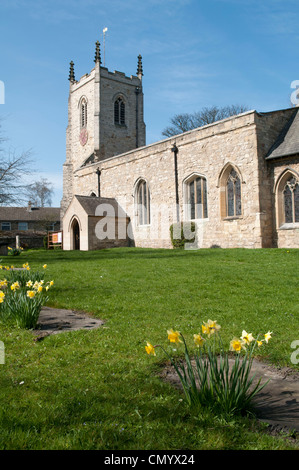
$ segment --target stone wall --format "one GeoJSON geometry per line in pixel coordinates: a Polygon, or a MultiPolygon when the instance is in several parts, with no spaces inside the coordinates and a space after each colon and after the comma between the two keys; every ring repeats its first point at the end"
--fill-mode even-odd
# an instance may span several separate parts
{"type": "MultiPolygon", "coordinates": [[[[178,185],[181,221],[186,219],[185,194],[184,179],[195,173],[206,177],[208,188],[208,219],[197,220],[199,232],[199,247],[209,247],[213,245],[224,247],[243,247],[254,248],[262,246],[260,204],[258,186],[258,167],[255,112],[248,112],[243,115],[225,120],[148,146],[101,162],[101,194],[105,197],[115,197],[130,218],[134,245],[146,247],[171,247],[169,228],[172,223],[176,221],[174,159],[172,149],[174,142],[178,149],[178,185]],[[242,179],[242,216],[234,218],[220,217],[220,197],[219,176],[227,163],[235,165],[239,169],[242,179]],[[141,178],[147,181],[151,196],[151,224],[147,226],[139,226],[136,218],[135,195],[136,183],[141,178]]],[[[95,164],[77,171],[75,193],[88,195],[94,180],[95,164]]]]}
{"type": "Polygon", "coordinates": [[[275,226],[275,246],[279,248],[299,248],[299,224],[280,224],[278,213],[279,209],[278,204],[279,204],[278,197],[277,184],[280,178],[286,170],[292,170],[299,175],[299,155],[294,155],[294,156],[285,158],[277,159],[270,161],[269,165],[271,173],[271,180],[273,181],[272,192],[272,197],[275,202],[274,220],[275,226]]]}

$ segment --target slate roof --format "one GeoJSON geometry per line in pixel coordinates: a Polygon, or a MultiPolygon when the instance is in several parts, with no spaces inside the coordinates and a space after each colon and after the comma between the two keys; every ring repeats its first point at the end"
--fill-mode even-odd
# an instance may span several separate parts
{"type": "Polygon", "coordinates": [[[271,148],[265,160],[267,160],[289,156],[296,154],[299,154],[299,108],[295,110],[293,115],[286,126],[281,133],[275,143],[271,148]]]}
{"type": "Polygon", "coordinates": [[[95,216],[96,211],[97,207],[101,204],[107,204],[111,205],[114,209],[116,215],[126,217],[126,215],[124,211],[118,203],[115,198],[107,198],[91,196],[87,196],[75,195],[76,198],[81,205],[85,211],[89,216],[95,216]]]}
{"type": "Polygon", "coordinates": [[[0,221],[27,221],[25,222],[34,221],[54,221],[52,222],[60,221],[60,208],[47,207],[41,208],[33,208],[29,211],[27,207],[16,207],[0,206],[0,221]]]}

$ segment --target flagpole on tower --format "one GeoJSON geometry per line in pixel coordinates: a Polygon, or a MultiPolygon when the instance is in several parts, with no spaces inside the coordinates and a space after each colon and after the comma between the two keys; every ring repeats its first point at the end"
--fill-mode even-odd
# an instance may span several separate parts
{"type": "Polygon", "coordinates": [[[103,30],[103,47],[104,63],[104,68],[105,66],[105,35],[108,29],[106,26],[103,30]]]}

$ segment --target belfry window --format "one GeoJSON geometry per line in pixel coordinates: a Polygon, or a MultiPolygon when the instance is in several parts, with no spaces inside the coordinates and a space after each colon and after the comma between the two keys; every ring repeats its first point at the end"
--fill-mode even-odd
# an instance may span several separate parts
{"type": "Polygon", "coordinates": [[[186,185],[187,193],[187,197],[188,215],[189,219],[200,219],[208,217],[207,198],[207,185],[206,178],[200,176],[196,176],[192,179],[187,181],[186,185]]]}
{"type": "Polygon", "coordinates": [[[299,182],[293,175],[287,181],[284,187],[283,194],[283,200],[284,218],[285,223],[299,223],[299,182]]]}
{"type": "Polygon", "coordinates": [[[241,183],[240,178],[237,172],[232,168],[228,176],[226,187],[226,213],[227,217],[233,217],[240,216],[242,212],[241,203],[241,183]]]}
{"type": "Polygon", "coordinates": [[[146,225],[150,224],[150,194],[148,186],[146,182],[147,181],[141,180],[138,185],[137,188],[136,192],[137,200],[137,215],[138,225],[146,225]]]}
{"type": "Polygon", "coordinates": [[[114,123],[120,125],[125,125],[125,104],[121,97],[119,98],[115,101],[114,106],[114,123]]]}
{"type": "Polygon", "coordinates": [[[83,128],[87,126],[87,103],[86,99],[82,99],[81,104],[81,128],[83,128]]]}

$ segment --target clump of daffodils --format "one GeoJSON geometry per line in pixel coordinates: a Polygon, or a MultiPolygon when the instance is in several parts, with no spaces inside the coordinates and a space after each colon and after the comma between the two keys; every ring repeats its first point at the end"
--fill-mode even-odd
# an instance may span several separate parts
{"type": "Polygon", "coordinates": [[[198,407],[207,407],[215,409],[228,415],[249,411],[252,399],[267,383],[260,385],[261,379],[253,386],[254,376],[250,376],[253,358],[254,347],[260,347],[271,339],[273,332],[269,331],[263,335],[262,339],[254,338],[253,334],[243,330],[240,337],[234,337],[230,342],[228,350],[224,350],[223,344],[220,335],[221,326],[214,320],[209,320],[201,325],[200,332],[193,334],[193,343],[196,347],[194,358],[191,359],[186,341],[182,333],[171,329],[167,330],[167,338],[170,345],[184,345],[184,361],[175,358],[160,344],[155,346],[147,341],[145,348],[147,354],[156,356],[156,349],[161,348],[171,362],[181,382],[187,403],[198,411],[198,407]],[[233,362],[230,357],[231,352],[235,353],[233,362]]]}
{"type": "MultiPolygon", "coordinates": [[[[0,281],[0,320],[7,322],[13,322],[23,328],[35,328],[41,308],[48,300],[47,294],[49,290],[54,284],[54,280],[46,281],[42,278],[45,275],[38,271],[31,271],[28,263],[23,263],[23,270],[15,270],[11,269],[8,277],[0,281]]],[[[43,268],[44,270],[48,267],[44,264],[43,268]]]]}

